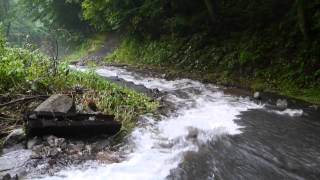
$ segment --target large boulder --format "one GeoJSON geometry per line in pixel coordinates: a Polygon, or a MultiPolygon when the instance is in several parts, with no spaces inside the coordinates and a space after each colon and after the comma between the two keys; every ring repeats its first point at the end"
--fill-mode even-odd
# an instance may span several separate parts
{"type": "Polygon", "coordinates": [[[35,111],[40,112],[56,112],[67,113],[74,110],[74,106],[73,99],[66,95],[58,94],[56,94],[51,96],[37,107],[35,110],[35,111]]]}

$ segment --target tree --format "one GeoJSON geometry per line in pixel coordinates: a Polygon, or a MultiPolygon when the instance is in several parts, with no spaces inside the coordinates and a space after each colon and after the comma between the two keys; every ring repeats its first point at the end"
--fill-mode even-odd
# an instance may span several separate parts
{"type": "Polygon", "coordinates": [[[10,4],[11,5],[9,0],[0,0],[0,21],[3,25],[5,29],[5,34],[8,38],[10,34],[11,23],[11,19],[14,18],[10,15],[12,15],[10,10],[11,10],[10,4]]]}
{"type": "Polygon", "coordinates": [[[87,23],[83,20],[82,15],[81,0],[20,0],[20,3],[22,3],[25,10],[29,11],[29,14],[33,19],[35,21],[39,20],[47,27],[50,29],[66,29],[70,31],[85,32],[91,30],[87,23]]]}
{"type": "Polygon", "coordinates": [[[306,1],[304,0],[296,0],[297,11],[297,15],[298,23],[300,30],[303,35],[306,42],[309,42],[310,40],[310,30],[306,9],[306,1]]]}

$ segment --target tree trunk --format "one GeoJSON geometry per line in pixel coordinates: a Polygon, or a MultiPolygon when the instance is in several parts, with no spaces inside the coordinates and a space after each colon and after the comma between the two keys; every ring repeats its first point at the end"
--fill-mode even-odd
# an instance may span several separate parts
{"type": "Polygon", "coordinates": [[[304,37],[305,41],[309,43],[310,41],[310,29],[307,17],[306,10],[306,1],[304,0],[296,0],[297,10],[297,17],[298,23],[300,30],[304,37]]]}
{"type": "Polygon", "coordinates": [[[211,20],[213,24],[216,20],[216,15],[215,8],[217,8],[213,5],[216,4],[211,2],[213,1],[209,0],[204,0],[204,2],[206,6],[208,12],[211,20]]]}
{"type": "Polygon", "coordinates": [[[8,22],[6,29],[6,37],[9,38],[11,26],[11,22],[8,22]]]}

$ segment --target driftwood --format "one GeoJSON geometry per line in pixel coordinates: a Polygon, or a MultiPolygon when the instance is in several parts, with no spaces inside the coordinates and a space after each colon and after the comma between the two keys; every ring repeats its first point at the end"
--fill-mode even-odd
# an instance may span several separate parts
{"type": "Polygon", "coordinates": [[[25,126],[26,132],[28,137],[48,135],[50,134],[58,136],[79,137],[84,137],[88,136],[104,134],[109,135],[113,135],[117,133],[121,128],[121,124],[114,120],[114,116],[110,115],[96,114],[67,113],[62,113],[40,112],[29,112],[24,115],[25,126]]]}
{"type": "Polygon", "coordinates": [[[47,98],[50,96],[43,95],[40,95],[36,96],[26,97],[14,100],[6,103],[0,104],[0,108],[14,104],[22,101],[26,101],[35,99],[40,98],[47,98]]]}

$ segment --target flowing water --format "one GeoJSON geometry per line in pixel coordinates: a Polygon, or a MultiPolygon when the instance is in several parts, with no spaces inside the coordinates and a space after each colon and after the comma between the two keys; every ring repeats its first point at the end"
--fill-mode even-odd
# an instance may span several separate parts
{"type": "Polygon", "coordinates": [[[114,67],[105,67],[96,70],[99,75],[109,78],[116,78],[152,89],[157,88],[161,93],[160,99],[170,105],[171,110],[159,117],[148,114],[144,116],[121,149],[126,157],[124,161],[117,163],[103,165],[96,162],[89,162],[83,167],[77,167],[69,168],[54,175],[43,178],[50,180],[62,179],[85,180],[151,180],[174,179],[236,179],[316,179],[320,179],[320,129],[319,112],[310,108],[288,109],[281,111],[269,108],[263,104],[252,101],[248,98],[225,94],[222,88],[186,79],[170,81],[159,78],[146,77],[141,74],[114,67]]]}

